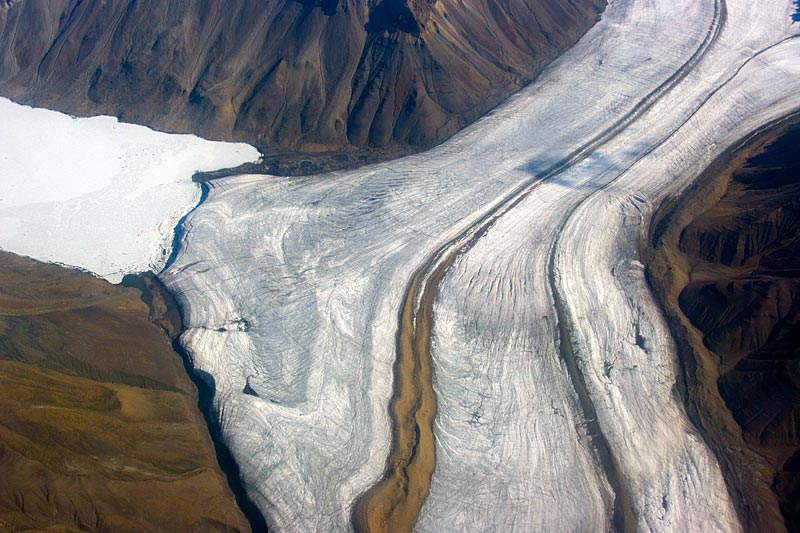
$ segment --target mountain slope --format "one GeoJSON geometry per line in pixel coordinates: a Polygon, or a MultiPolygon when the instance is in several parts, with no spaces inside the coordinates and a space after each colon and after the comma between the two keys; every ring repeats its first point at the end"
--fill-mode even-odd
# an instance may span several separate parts
{"type": "Polygon", "coordinates": [[[782,530],[778,506],[789,531],[800,531],[800,436],[797,429],[800,416],[800,281],[800,160],[794,148],[800,140],[800,122],[796,117],[788,124],[779,124],[718,159],[699,179],[696,188],[673,204],[664,205],[665,216],[658,225],[654,258],[650,265],[651,279],[682,346],[687,404],[709,441],[718,448],[719,457],[743,503],[740,511],[754,529],[782,530]]]}
{"type": "Polygon", "coordinates": [[[167,131],[192,132],[209,138],[246,140],[269,152],[348,152],[341,162],[381,158],[430,147],[474,120],[531,79],[547,63],[572,44],[594,23],[606,2],[599,0],[510,0],[502,3],[489,0],[280,0],[228,3],[220,0],[88,2],[76,0],[16,0],[0,5],[0,93],[19,101],[78,114],[110,114],[167,131]]]}
{"type": "Polygon", "coordinates": [[[74,531],[249,531],[250,527],[238,507],[219,465],[202,416],[197,408],[198,394],[166,336],[148,318],[148,311],[137,290],[116,286],[84,273],[0,252],[0,402],[0,531],[58,530],[74,531]]]}

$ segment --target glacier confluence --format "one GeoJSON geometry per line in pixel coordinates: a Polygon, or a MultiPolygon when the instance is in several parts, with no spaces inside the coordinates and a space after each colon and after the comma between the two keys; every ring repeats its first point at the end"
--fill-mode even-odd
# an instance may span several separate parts
{"type": "Polygon", "coordinates": [[[437,290],[432,355],[436,396],[436,466],[417,527],[420,531],[595,529],[620,518],[632,527],[653,530],[736,530],[741,528],[715,458],[690,423],[672,391],[677,371],[676,350],[647,287],[635,247],[653,210],[663,198],[686,188],[701,169],[744,133],[800,106],[800,52],[790,2],[613,0],[596,26],[529,86],[445,144],[425,153],[356,170],[302,178],[239,176],[213,182],[208,200],[188,218],[180,254],[161,279],[176,293],[185,313],[183,344],[197,367],[213,377],[222,432],[240,466],[249,493],[275,527],[288,530],[348,530],[353,501],[381,477],[391,441],[390,411],[399,309],[413,272],[436,254],[460,253],[437,290]],[[602,460],[588,428],[591,421],[600,427],[611,459],[602,460]],[[463,239],[483,223],[487,232],[468,247],[463,239]],[[572,370],[562,357],[565,343],[572,354],[572,370]],[[609,481],[609,468],[618,476],[617,489],[609,481]]]}
{"type": "MultiPolygon", "coordinates": [[[[186,218],[176,259],[160,276],[182,304],[186,330],[180,339],[196,367],[213,380],[215,412],[251,497],[277,530],[350,530],[353,502],[382,476],[391,444],[392,422],[388,408],[393,390],[399,313],[411,282],[423,264],[446,269],[436,289],[431,356],[437,412],[434,424],[436,464],[416,528],[421,531],[597,530],[617,526],[646,530],[741,530],[716,459],[688,419],[673,390],[678,370],[674,342],[646,284],[636,246],[659,202],[686,189],[703,168],[745,134],[800,108],[800,29],[789,1],[612,0],[601,19],[576,46],[551,64],[536,81],[451,140],[426,153],[356,170],[299,178],[242,175],[211,182],[208,199],[186,218]]],[[[194,171],[234,166],[259,157],[252,147],[157,133],[107,117],[77,119],[0,100],[0,175],[0,247],[37,258],[82,267],[117,282],[124,273],[164,266],[176,222],[197,203],[200,191],[187,178],[194,171]]]]}

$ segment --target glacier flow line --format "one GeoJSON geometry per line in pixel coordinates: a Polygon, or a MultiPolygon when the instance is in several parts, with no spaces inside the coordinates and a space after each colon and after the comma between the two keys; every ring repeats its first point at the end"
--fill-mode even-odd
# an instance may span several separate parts
{"type": "MultiPolygon", "coordinates": [[[[635,516],[628,496],[624,491],[624,485],[619,472],[619,467],[608,442],[597,419],[597,413],[587,388],[583,375],[578,366],[572,342],[572,332],[574,327],[567,311],[567,305],[558,285],[555,273],[557,257],[565,229],[577,210],[589,201],[595,195],[606,190],[612,186],[636,164],[666,142],[689,121],[693,114],[628,165],[613,178],[588,194],[569,209],[555,237],[549,253],[547,278],[555,304],[559,335],[559,350],[584,412],[584,417],[590,438],[602,464],[609,463],[610,470],[605,473],[617,497],[612,522],[617,530],[633,530],[635,516]],[[620,486],[619,493],[615,487],[620,486]]],[[[800,117],[800,109],[790,113],[761,126],[738,141],[728,151],[735,151],[765,131],[781,123],[800,117]]],[[[797,37],[790,37],[758,52],[744,63],[746,64],[766,51],[797,37]]],[[[733,75],[710,94],[709,98],[733,79],[733,75]]],[[[708,445],[717,456],[715,447],[708,445]]],[[[737,75],[742,69],[743,65],[736,71],[737,75]]],[[[700,106],[707,102],[707,97],[700,106]]]]}
{"type": "MultiPolygon", "coordinates": [[[[439,284],[455,260],[470,249],[500,218],[522,202],[539,186],[584,160],[593,152],[612,140],[651,108],[689,74],[718,39],[727,17],[725,0],[716,0],[710,26],[703,41],[689,59],[666,80],[650,92],[620,119],[543,172],[523,182],[493,206],[457,236],[439,247],[414,273],[406,288],[398,319],[399,324],[396,336],[397,356],[394,368],[394,391],[390,409],[393,422],[392,447],[383,478],[358,498],[354,505],[352,519],[356,531],[411,531],[430,487],[430,481],[435,465],[434,439],[432,425],[436,410],[435,395],[432,385],[431,332],[433,328],[433,306],[439,284]]],[[[624,531],[634,530],[633,515],[617,464],[598,423],[596,435],[592,440],[596,457],[615,494],[613,522],[616,529],[624,531]]],[[[581,402],[584,420],[597,419],[590,414],[596,411],[587,393],[581,402]]],[[[576,364],[574,369],[577,373],[569,372],[574,387],[580,390],[583,379],[576,364]]],[[[559,321],[559,331],[567,326],[559,321]]],[[[561,351],[570,349],[562,344],[561,351]]],[[[560,339],[570,338],[562,333],[560,339]]]]}
{"type": "MultiPolygon", "coordinates": [[[[616,482],[620,487],[624,487],[623,481],[619,476],[619,467],[597,420],[596,411],[587,389],[584,377],[579,368],[572,343],[571,333],[574,329],[568,314],[565,300],[559,289],[555,273],[557,256],[568,223],[579,209],[592,198],[612,186],[644,158],[666,143],[670,139],[716,94],[727,85],[754,59],[768,51],[800,36],[792,36],[759,50],[739,66],[733,74],[709,93],[686,118],[622,169],[611,179],[589,193],[568,210],[555,237],[549,253],[547,278],[555,304],[559,333],[559,349],[584,411],[588,431],[602,462],[610,462],[615,473],[607,473],[611,486],[616,482]]],[[[626,524],[633,525],[634,515],[628,495],[615,491],[618,499],[615,503],[613,523],[618,530],[626,524]]],[[[776,124],[800,116],[800,111],[795,111],[787,115],[760,127],[745,137],[750,139],[776,124]]],[[[735,146],[741,146],[746,141],[738,141],[735,146]]]]}

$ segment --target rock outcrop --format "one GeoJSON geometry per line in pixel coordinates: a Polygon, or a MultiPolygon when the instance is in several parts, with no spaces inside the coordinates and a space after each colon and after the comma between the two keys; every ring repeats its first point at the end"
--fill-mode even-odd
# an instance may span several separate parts
{"type": "Polygon", "coordinates": [[[688,403],[700,407],[697,414],[701,427],[711,433],[746,502],[743,511],[766,514],[776,499],[790,531],[800,530],[800,435],[797,428],[800,417],[800,161],[796,147],[800,139],[800,125],[775,128],[717,163],[700,181],[697,191],[686,196],[669,217],[671,228],[662,223],[666,236],[657,249],[653,280],[685,346],[688,403]]]}

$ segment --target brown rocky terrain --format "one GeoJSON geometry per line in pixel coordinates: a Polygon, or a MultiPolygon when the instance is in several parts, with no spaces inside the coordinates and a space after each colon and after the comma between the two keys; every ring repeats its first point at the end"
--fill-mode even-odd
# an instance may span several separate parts
{"type": "Polygon", "coordinates": [[[656,219],[651,237],[656,249],[648,264],[651,280],[678,337],[684,369],[684,393],[688,409],[721,460],[731,492],[741,503],[741,514],[748,529],[763,531],[800,531],[800,329],[800,152],[800,121],[796,118],[769,128],[719,160],[701,177],[696,187],[677,202],[664,207],[656,219]]]}
{"type": "Polygon", "coordinates": [[[245,141],[257,145],[267,156],[262,169],[294,173],[354,165],[416,151],[435,145],[482,115],[533,78],[550,61],[576,41],[597,19],[605,0],[285,0],[230,2],[219,0],[124,0],[116,2],[83,2],[79,0],[8,0],[0,3],[0,94],[21,102],[81,115],[108,114],[165,131],[194,133],[212,139],[245,141]]]}
{"type": "MultiPolygon", "coordinates": [[[[149,311],[137,289],[115,286],[86,274],[0,252],[0,477],[0,531],[250,531],[219,466],[205,422],[198,408],[198,393],[164,332],[148,319],[149,311]]],[[[169,328],[169,313],[163,325],[169,328]]]]}

